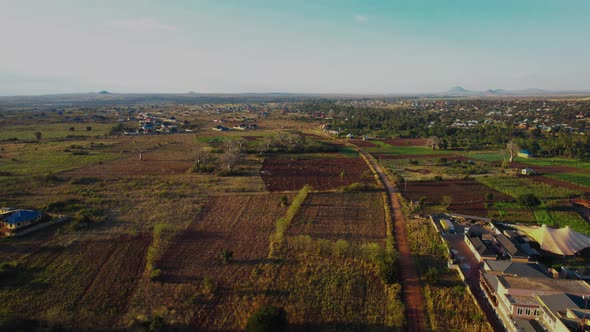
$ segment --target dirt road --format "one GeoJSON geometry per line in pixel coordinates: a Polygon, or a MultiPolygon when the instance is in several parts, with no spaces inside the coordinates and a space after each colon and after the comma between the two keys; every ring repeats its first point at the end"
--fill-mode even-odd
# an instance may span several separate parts
{"type": "Polygon", "coordinates": [[[405,225],[406,221],[401,212],[401,205],[399,199],[395,193],[395,187],[378,163],[364,151],[357,149],[359,153],[363,154],[378,174],[389,194],[393,217],[396,247],[400,255],[401,283],[404,302],[406,306],[407,331],[425,331],[426,327],[424,311],[425,307],[422,295],[417,271],[414,260],[411,254],[405,225]]]}

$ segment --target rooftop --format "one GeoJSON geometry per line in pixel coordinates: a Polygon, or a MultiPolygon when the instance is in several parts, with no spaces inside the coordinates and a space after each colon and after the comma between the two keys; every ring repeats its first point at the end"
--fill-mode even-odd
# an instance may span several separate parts
{"type": "Polygon", "coordinates": [[[590,295],[590,286],[585,281],[579,280],[554,279],[548,278],[525,278],[505,275],[503,276],[497,276],[500,283],[507,289],[517,289],[534,290],[538,295],[543,295],[542,293],[546,292],[550,294],[561,292],[580,295],[590,295]]]}
{"type": "Polygon", "coordinates": [[[36,218],[40,216],[41,214],[40,212],[32,210],[18,210],[11,213],[7,216],[4,218],[4,222],[11,224],[15,224],[36,218]]]}
{"type": "Polygon", "coordinates": [[[546,268],[538,263],[526,263],[516,262],[505,260],[489,260],[485,262],[491,271],[523,277],[536,278],[546,278],[550,277],[545,273],[546,268]]]}
{"type": "Polygon", "coordinates": [[[497,256],[495,252],[485,244],[477,237],[471,237],[473,238],[469,238],[469,240],[478,253],[482,256],[490,256],[495,257],[497,256]]]}

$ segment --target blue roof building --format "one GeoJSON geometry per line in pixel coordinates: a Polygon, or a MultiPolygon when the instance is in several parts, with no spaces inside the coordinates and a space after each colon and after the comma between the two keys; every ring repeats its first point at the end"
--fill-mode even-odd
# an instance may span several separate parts
{"type": "Polygon", "coordinates": [[[37,222],[41,219],[42,215],[39,211],[29,210],[24,210],[22,209],[6,213],[1,217],[0,224],[10,229],[15,229],[27,226],[37,222]]]}

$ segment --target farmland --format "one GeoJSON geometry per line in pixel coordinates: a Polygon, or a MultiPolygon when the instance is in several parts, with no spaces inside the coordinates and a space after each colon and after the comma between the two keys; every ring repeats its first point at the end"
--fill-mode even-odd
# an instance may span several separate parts
{"type": "Polygon", "coordinates": [[[312,193],[303,205],[300,212],[293,221],[287,236],[308,235],[314,238],[326,239],[332,241],[343,240],[356,243],[383,242],[386,236],[386,229],[382,198],[380,193],[364,193],[351,192],[347,193],[312,193]]]}
{"type": "Polygon", "coordinates": [[[300,159],[296,160],[282,159],[265,159],[261,171],[261,176],[268,191],[299,190],[304,184],[308,184],[317,190],[327,190],[350,185],[359,182],[371,182],[373,178],[370,173],[366,173],[369,169],[361,158],[332,158],[328,159],[300,159]]]}
{"type": "Polygon", "coordinates": [[[472,322],[487,330],[479,312],[467,306],[456,309],[459,315],[452,315],[449,307],[472,301],[454,271],[447,271],[444,251],[431,225],[413,221],[406,229],[391,219],[401,220],[401,212],[411,215],[447,211],[492,218],[507,223],[519,222],[566,226],[588,234],[588,225],[568,200],[588,192],[584,163],[555,158],[557,164],[519,158],[510,167],[500,168],[501,153],[482,150],[428,148],[426,138],[345,139],[321,129],[329,121],[305,112],[306,104],[277,103],[227,104],[103,106],[88,109],[60,108],[41,116],[38,110],[17,110],[0,118],[0,126],[13,125],[0,136],[0,206],[18,206],[71,217],[70,221],[18,238],[0,238],[2,322],[0,326],[77,329],[149,329],[153,326],[182,330],[244,330],[250,317],[263,304],[285,309],[291,330],[405,330],[414,326],[415,307],[406,307],[407,295],[401,288],[411,270],[406,263],[416,262],[419,268],[422,293],[412,293],[425,304],[426,321],[417,322],[434,330],[467,330],[472,322]],[[404,199],[404,208],[389,209],[391,201],[358,149],[373,155],[396,183],[404,199]],[[138,131],[148,116],[183,130],[151,132],[138,131]],[[393,231],[408,231],[411,254],[399,254],[393,231]],[[517,203],[518,196],[534,192],[543,202],[532,210],[517,203]],[[544,175],[526,177],[517,175],[517,169],[531,165],[544,175]],[[433,282],[427,277],[429,265],[440,269],[440,280],[433,282]],[[240,124],[257,125],[243,130],[212,130],[219,125],[231,128],[240,124]]]}
{"type": "Polygon", "coordinates": [[[422,201],[427,204],[434,205],[441,204],[446,197],[450,197],[449,206],[449,210],[454,212],[482,216],[487,216],[488,212],[484,204],[491,196],[491,200],[500,202],[507,201],[511,201],[512,197],[501,192],[488,188],[474,180],[445,180],[441,181],[411,181],[406,183],[404,194],[407,198],[416,201],[422,201]]]}
{"type": "Polygon", "coordinates": [[[144,271],[145,261],[145,251],[150,242],[150,236],[140,235],[134,237],[126,236],[107,241],[93,241],[82,243],[73,243],[66,246],[56,245],[40,247],[34,253],[19,260],[12,278],[3,280],[4,286],[0,293],[4,309],[10,313],[30,322],[29,324],[54,327],[59,326],[70,326],[78,328],[103,328],[110,327],[119,323],[127,309],[129,299],[144,271]]]}

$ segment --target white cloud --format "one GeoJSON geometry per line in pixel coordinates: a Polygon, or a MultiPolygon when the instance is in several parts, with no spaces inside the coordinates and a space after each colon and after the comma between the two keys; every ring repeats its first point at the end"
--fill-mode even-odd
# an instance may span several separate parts
{"type": "Polygon", "coordinates": [[[125,30],[133,32],[141,33],[157,31],[176,31],[178,27],[161,23],[154,19],[150,18],[131,18],[133,19],[117,20],[108,21],[108,25],[116,28],[125,30]]]}
{"type": "Polygon", "coordinates": [[[354,18],[356,19],[354,20],[360,23],[364,23],[368,21],[368,16],[366,15],[356,15],[354,18]]]}

